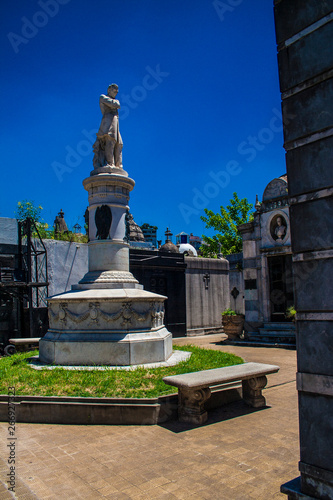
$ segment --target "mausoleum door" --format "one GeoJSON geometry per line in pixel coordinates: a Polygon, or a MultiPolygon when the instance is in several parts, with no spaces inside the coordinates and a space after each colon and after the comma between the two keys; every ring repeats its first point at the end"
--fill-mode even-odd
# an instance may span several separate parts
{"type": "Polygon", "coordinates": [[[269,287],[270,295],[269,299],[270,305],[271,322],[278,322],[291,321],[286,319],[285,315],[287,308],[294,304],[293,287],[292,262],[292,258],[290,254],[286,255],[281,255],[272,257],[268,257],[268,262],[270,286],[269,287]]]}

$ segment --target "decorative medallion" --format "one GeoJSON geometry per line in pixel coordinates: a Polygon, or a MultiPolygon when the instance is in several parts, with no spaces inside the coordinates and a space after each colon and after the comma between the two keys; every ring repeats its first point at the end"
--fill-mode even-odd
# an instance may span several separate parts
{"type": "Polygon", "coordinates": [[[286,219],[280,214],[278,214],[272,218],[270,225],[270,233],[274,241],[281,243],[285,240],[287,233],[287,229],[288,225],[286,219]]]}

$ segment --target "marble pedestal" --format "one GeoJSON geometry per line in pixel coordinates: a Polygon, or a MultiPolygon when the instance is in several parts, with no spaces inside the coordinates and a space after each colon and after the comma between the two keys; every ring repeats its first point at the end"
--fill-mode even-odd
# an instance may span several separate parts
{"type": "Polygon", "coordinates": [[[125,222],[129,192],[134,188],[134,181],[120,168],[105,167],[94,170],[82,183],[89,194],[89,271],[78,284],[72,286],[72,290],[52,297],[48,299],[49,316],[49,330],[40,343],[40,360],[44,363],[53,363],[63,365],[111,365],[124,366],[166,361],[172,355],[172,334],[164,327],[164,302],[167,297],[146,291],[142,287],[129,271],[129,246],[126,239],[125,222]]]}
{"type": "Polygon", "coordinates": [[[63,365],[115,365],[122,366],[164,361],[172,355],[172,335],[163,325],[165,297],[138,289],[99,289],[75,290],[53,297],[49,299],[49,317],[50,327],[46,335],[40,342],[40,359],[45,363],[53,363],[63,365]]]}

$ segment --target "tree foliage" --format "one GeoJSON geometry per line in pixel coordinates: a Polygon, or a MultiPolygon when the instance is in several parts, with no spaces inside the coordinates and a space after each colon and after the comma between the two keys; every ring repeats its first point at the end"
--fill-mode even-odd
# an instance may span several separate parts
{"type": "Polygon", "coordinates": [[[39,235],[43,238],[48,237],[45,235],[49,232],[48,228],[48,224],[42,221],[41,214],[43,209],[41,205],[36,206],[34,201],[28,200],[24,200],[17,203],[17,208],[15,212],[15,216],[20,222],[24,222],[28,218],[32,220],[34,224],[32,231],[32,236],[37,238],[37,231],[33,228],[37,228],[39,235]]]}
{"type": "MultiPolygon", "coordinates": [[[[71,231],[64,233],[56,233],[53,226],[50,227],[45,221],[44,223],[41,214],[43,209],[41,205],[36,206],[34,201],[27,200],[23,200],[18,202],[16,212],[15,210],[15,215],[18,220],[22,222],[28,218],[32,219],[38,231],[39,236],[43,239],[53,239],[65,241],[76,242],[80,242],[84,243],[88,241],[88,237],[85,235],[77,234],[71,231]]],[[[37,232],[34,230],[32,230],[32,236],[37,238],[37,232]]]]}
{"type": "Polygon", "coordinates": [[[36,223],[40,222],[41,220],[41,213],[43,209],[40,205],[38,206],[35,205],[34,201],[27,200],[23,200],[18,202],[17,207],[15,214],[17,219],[21,221],[23,221],[29,217],[31,219],[36,223]]]}
{"type": "Polygon", "coordinates": [[[247,198],[240,199],[235,191],[229,205],[220,207],[220,213],[215,214],[212,210],[204,209],[206,216],[201,216],[201,220],[206,223],[206,229],[213,228],[218,234],[211,237],[203,235],[203,239],[204,243],[201,247],[201,252],[204,257],[214,257],[219,253],[226,255],[242,252],[242,239],[237,227],[241,224],[248,222],[253,219],[252,209],[253,205],[248,202],[247,198]]]}
{"type": "Polygon", "coordinates": [[[142,230],[143,229],[150,229],[157,230],[158,228],[157,226],[153,226],[148,223],[145,223],[140,226],[142,230]]]}

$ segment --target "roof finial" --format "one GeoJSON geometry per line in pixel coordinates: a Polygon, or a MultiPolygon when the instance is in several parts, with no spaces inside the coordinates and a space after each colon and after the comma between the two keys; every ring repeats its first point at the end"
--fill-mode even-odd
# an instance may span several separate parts
{"type": "Polygon", "coordinates": [[[257,211],[259,211],[261,206],[261,204],[258,199],[258,195],[256,193],[256,198],[255,207],[257,211]]]}

